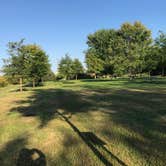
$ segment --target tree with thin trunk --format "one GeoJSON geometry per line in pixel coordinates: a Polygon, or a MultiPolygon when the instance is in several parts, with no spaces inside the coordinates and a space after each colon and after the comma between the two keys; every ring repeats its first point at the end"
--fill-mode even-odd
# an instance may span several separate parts
{"type": "Polygon", "coordinates": [[[159,59],[159,64],[161,68],[161,73],[163,77],[165,75],[166,61],[166,33],[165,33],[161,31],[160,32],[159,37],[157,37],[155,41],[156,45],[156,47],[157,45],[159,49],[158,53],[159,59]]]}
{"type": "Polygon", "coordinates": [[[73,64],[72,67],[74,76],[75,74],[75,79],[77,80],[78,79],[78,75],[84,72],[83,66],[82,65],[80,61],[76,58],[76,59],[73,60],[73,64]]]}
{"type": "Polygon", "coordinates": [[[88,50],[87,50],[85,54],[86,54],[85,57],[86,55],[86,60],[87,68],[89,73],[93,73],[91,74],[95,77],[93,78],[96,79],[98,74],[100,74],[104,69],[104,61],[98,57],[97,53],[94,49],[90,49],[88,50]]]}
{"type": "Polygon", "coordinates": [[[26,74],[28,79],[32,80],[32,83],[33,87],[34,87],[39,84],[42,80],[42,78],[46,75],[47,75],[50,70],[50,66],[49,62],[48,57],[43,49],[39,46],[35,44],[31,44],[23,46],[22,51],[26,56],[27,58],[28,56],[26,63],[26,74]]]}
{"type": "Polygon", "coordinates": [[[18,79],[19,81],[20,87],[20,91],[21,91],[24,89],[22,88],[23,84],[23,78],[27,77],[26,76],[25,72],[26,68],[25,66],[26,58],[26,54],[25,56],[22,52],[22,50],[24,39],[22,39],[18,42],[9,42],[7,46],[8,46],[8,50],[7,50],[10,57],[8,58],[10,59],[4,59],[3,73],[4,73],[7,78],[12,79],[18,79]]]}
{"type": "Polygon", "coordinates": [[[22,87],[23,85],[23,79],[25,78],[29,80],[32,80],[33,87],[35,87],[36,83],[38,84],[41,79],[46,75],[47,75],[48,71],[50,71],[50,63],[49,65],[48,57],[44,51],[38,46],[34,44],[30,45],[23,45],[23,41],[25,40],[22,40],[18,42],[9,42],[8,45],[8,52],[10,56],[9,59],[5,59],[4,62],[3,71],[5,74],[5,76],[13,79],[15,78],[19,78],[20,87],[20,91],[24,90],[23,89],[22,87]]]}
{"type": "Polygon", "coordinates": [[[59,75],[60,75],[66,79],[67,80],[72,78],[73,76],[73,61],[69,55],[67,53],[64,58],[63,56],[62,59],[61,59],[59,64],[58,67],[58,71],[59,75]]]}

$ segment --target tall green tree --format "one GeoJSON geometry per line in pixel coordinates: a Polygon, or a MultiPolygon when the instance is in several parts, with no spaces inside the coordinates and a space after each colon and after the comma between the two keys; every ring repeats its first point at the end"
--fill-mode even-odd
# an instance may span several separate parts
{"type": "Polygon", "coordinates": [[[67,53],[64,58],[63,56],[62,59],[61,59],[59,64],[58,67],[58,73],[67,80],[72,78],[73,76],[73,62],[69,55],[67,53]]]}
{"type": "Polygon", "coordinates": [[[88,45],[88,49],[86,52],[86,61],[88,69],[97,73],[108,73],[120,75],[129,73],[130,76],[142,72],[144,68],[144,56],[145,56],[150,45],[152,44],[151,31],[146,28],[143,24],[139,22],[135,22],[134,24],[129,23],[125,23],[117,30],[112,29],[104,30],[100,30],[94,33],[95,34],[89,34],[87,43],[88,45]]]}
{"type": "Polygon", "coordinates": [[[110,49],[109,51],[110,43],[110,39],[113,38],[114,38],[116,31],[112,29],[108,30],[103,29],[96,32],[94,34],[90,34],[87,39],[88,49],[85,53],[86,53],[86,60],[88,71],[95,73],[95,75],[100,73],[104,73],[107,74],[112,73],[112,69],[113,69],[112,65],[110,63],[110,49]]]}
{"type": "Polygon", "coordinates": [[[26,67],[25,73],[26,73],[27,78],[33,81],[33,87],[35,87],[36,82],[38,85],[40,81],[41,82],[44,76],[48,74],[50,71],[50,66],[47,54],[45,52],[41,47],[35,44],[30,44],[28,45],[24,45],[22,48],[22,54],[26,56],[27,57],[25,65],[26,67]]]}
{"type": "Polygon", "coordinates": [[[89,49],[86,53],[86,61],[88,72],[89,72],[94,74],[94,78],[98,77],[97,76],[97,74],[100,74],[104,69],[104,61],[99,57],[101,56],[98,56],[96,51],[94,50],[96,49],[89,49]]]}
{"type": "Polygon", "coordinates": [[[139,22],[135,22],[134,24],[126,23],[122,24],[122,25],[119,31],[120,36],[122,37],[123,43],[122,48],[123,46],[123,51],[121,54],[122,57],[123,55],[124,63],[125,63],[124,66],[126,66],[126,71],[131,75],[129,76],[134,75],[143,71],[144,63],[144,56],[146,55],[147,51],[147,50],[152,43],[151,32],[151,31],[146,28],[143,24],[139,22]]]}
{"type": "Polygon", "coordinates": [[[159,62],[158,51],[158,47],[154,45],[152,45],[147,51],[146,55],[144,57],[144,67],[143,71],[148,72],[149,74],[150,77],[152,71],[156,69],[159,62]]]}
{"type": "Polygon", "coordinates": [[[8,79],[11,80],[20,78],[20,91],[22,91],[22,79],[26,77],[25,72],[26,68],[25,70],[26,57],[23,53],[22,55],[22,50],[24,39],[22,39],[18,42],[9,42],[7,46],[8,46],[8,51],[9,57],[10,58],[2,60],[4,61],[3,72],[8,79]]]}
{"type": "Polygon", "coordinates": [[[109,62],[112,67],[112,73],[110,73],[118,76],[124,75],[123,74],[127,73],[127,69],[126,71],[127,66],[127,62],[128,60],[124,54],[125,44],[125,42],[123,38],[122,37],[121,33],[117,30],[116,33],[115,32],[113,36],[111,36],[108,50],[109,50],[109,62]]]}
{"type": "Polygon", "coordinates": [[[9,59],[4,60],[4,64],[3,71],[4,72],[6,76],[13,78],[18,77],[20,78],[20,91],[22,91],[22,79],[24,78],[33,80],[33,86],[35,86],[35,81],[38,82],[45,76],[50,69],[50,65],[48,61],[48,57],[46,54],[39,46],[35,45],[27,45],[23,44],[23,40],[22,40],[18,42],[9,42],[8,45],[8,52],[10,56],[9,59]]]}
{"type": "Polygon", "coordinates": [[[159,48],[158,51],[159,62],[159,66],[161,66],[161,67],[162,73],[161,71],[163,77],[165,75],[166,61],[166,33],[165,33],[161,31],[160,32],[160,33],[158,37],[156,38],[155,43],[158,48],[159,48]]]}
{"type": "Polygon", "coordinates": [[[78,60],[77,58],[73,60],[73,64],[72,69],[73,69],[73,73],[77,81],[77,79],[79,74],[83,73],[84,71],[84,70],[83,66],[79,60],[79,58],[78,60]]]}

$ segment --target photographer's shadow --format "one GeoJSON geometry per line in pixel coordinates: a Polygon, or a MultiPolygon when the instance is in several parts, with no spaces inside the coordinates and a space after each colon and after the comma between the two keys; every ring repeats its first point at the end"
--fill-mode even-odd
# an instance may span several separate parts
{"type": "Polygon", "coordinates": [[[18,158],[16,162],[16,166],[46,166],[46,160],[45,156],[40,150],[36,149],[30,149],[24,148],[20,150],[18,158]]]}

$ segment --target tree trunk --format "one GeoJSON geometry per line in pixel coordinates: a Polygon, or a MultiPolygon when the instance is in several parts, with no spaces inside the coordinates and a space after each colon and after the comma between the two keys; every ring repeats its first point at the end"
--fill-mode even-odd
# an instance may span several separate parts
{"type": "Polygon", "coordinates": [[[97,77],[95,72],[94,77],[95,80],[97,77]]]}
{"type": "Polygon", "coordinates": [[[23,84],[22,78],[20,78],[20,92],[24,91],[23,90],[23,87],[22,82],[23,84]]]}
{"type": "Polygon", "coordinates": [[[129,77],[131,81],[133,79],[132,74],[131,68],[129,68],[129,77]]]}
{"type": "Polygon", "coordinates": [[[35,87],[35,79],[33,79],[33,87],[35,87]]]}
{"type": "Polygon", "coordinates": [[[151,71],[149,71],[149,80],[151,77],[151,71]]]}
{"type": "Polygon", "coordinates": [[[76,80],[78,79],[77,76],[78,77],[76,73],[76,80]]]}
{"type": "Polygon", "coordinates": [[[163,65],[162,70],[162,75],[163,77],[165,73],[165,69],[163,65]]]}

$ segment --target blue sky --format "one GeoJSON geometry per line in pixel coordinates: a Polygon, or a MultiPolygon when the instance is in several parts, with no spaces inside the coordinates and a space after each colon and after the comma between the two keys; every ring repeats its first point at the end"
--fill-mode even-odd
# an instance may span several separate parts
{"type": "Polygon", "coordinates": [[[22,38],[26,38],[26,43],[35,43],[40,45],[46,51],[49,56],[50,61],[52,65],[52,69],[56,71],[57,64],[61,57],[68,53],[74,58],[77,57],[84,63],[84,56],[83,51],[87,49],[86,41],[87,35],[94,32],[99,29],[108,28],[119,28],[122,23],[127,21],[132,23],[136,20],[140,21],[152,31],[153,37],[156,37],[159,30],[166,31],[166,0],[0,0],[0,69],[2,66],[2,58],[7,58],[6,45],[9,41],[17,41],[22,38]]]}

